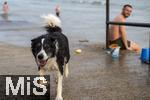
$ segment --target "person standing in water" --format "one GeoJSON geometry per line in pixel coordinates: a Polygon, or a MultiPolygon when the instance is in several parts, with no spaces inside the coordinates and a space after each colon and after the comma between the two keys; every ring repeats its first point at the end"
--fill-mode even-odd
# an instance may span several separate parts
{"type": "Polygon", "coordinates": [[[57,5],[55,9],[56,15],[58,17],[60,17],[60,12],[61,10],[60,5],[57,5]]]}
{"type": "Polygon", "coordinates": [[[9,7],[7,1],[5,1],[3,5],[3,10],[4,14],[8,14],[9,10],[9,7]]]}

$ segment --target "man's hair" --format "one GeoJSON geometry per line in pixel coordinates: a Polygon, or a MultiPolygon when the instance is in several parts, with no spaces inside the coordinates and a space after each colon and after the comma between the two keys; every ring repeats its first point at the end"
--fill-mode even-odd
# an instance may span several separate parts
{"type": "Polygon", "coordinates": [[[129,4],[125,4],[123,7],[123,9],[127,7],[134,8],[129,4]]]}
{"type": "Polygon", "coordinates": [[[5,4],[7,4],[6,0],[4,3],[5,4]]]}

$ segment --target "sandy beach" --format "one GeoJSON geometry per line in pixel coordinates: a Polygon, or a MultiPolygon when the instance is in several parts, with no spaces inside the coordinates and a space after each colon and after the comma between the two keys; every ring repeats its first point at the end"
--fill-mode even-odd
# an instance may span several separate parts
{"type": "MultiPolygon", "coordinates": [[[[64,78],[63,89],[63,94],[64,100],[149,100],[150,98],[150,70],[149,65],[143,64],[141,63],[139,59],[139,55],[137,54],[125,51],[121,52],[121,54],[120,59],[116,60],[112,59],[105,51],[104,49],[104,45],[100,45],[100,43],[83,43],[75,42],[70,44],[71,58],[69,66],[70,73],[68,78],[64,78]],[[82,49],[82,53],[81,54],[77,54],[73,51],[77,49],[78,48],[82,49]]],[[[21,47],[13,45],[8,44],[1,42],[0,45],[0,71],[1,75],[30,75],[37,74],[37,68],[29,47],[21,47]]]]}

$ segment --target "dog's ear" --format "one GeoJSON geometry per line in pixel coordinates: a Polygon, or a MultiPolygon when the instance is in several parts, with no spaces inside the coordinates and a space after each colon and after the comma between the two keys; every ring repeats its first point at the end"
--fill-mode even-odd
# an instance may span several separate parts
{"type": "Polygon", "coordinates": [[[35,38],[30,41],[32,42],[36,41],[35,40],[35,38]]]}
{"type": "Polygon", "coordinates": [[[32,39],[31,42],[31,47],[32,47],[35,40],[36,39],[32,39]]]}
{"type": "Polygon", "coordinates": [[[33,38],[32,40],[31,38],[31,43],[35,43],[38,39],[39,38],[33,38]]]}
{"type": "Polygon", "coordinates": [[[35,38],[31,40],[31,49],[35,43],[36,39],[37,38],[35,38]]]}

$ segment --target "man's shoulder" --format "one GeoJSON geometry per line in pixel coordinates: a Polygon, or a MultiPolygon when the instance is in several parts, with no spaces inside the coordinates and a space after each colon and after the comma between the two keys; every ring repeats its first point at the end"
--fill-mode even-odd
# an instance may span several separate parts
{"type": "Polygon", "coordinates": [[[120,15],[119,15],[115,17],[114,21],[121,22],[125,22],[125,19],[120,15]]]}

